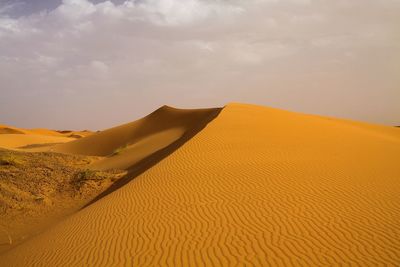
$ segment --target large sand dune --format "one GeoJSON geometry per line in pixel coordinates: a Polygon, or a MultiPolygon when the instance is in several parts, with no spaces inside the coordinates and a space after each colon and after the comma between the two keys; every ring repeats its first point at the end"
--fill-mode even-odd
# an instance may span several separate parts
{"type": "Polygon", "coordinates": [[[187,140],[200,130],[212,119],[220,112],[220,108],[208,109],[200,109],[186,110],[171,108],[173,107],[163,106],[149,115],[139,120],[126,124],[103,131],[88,137],[54,147],[52,151],[59,152],[95,156],[107,157],[93,165],[92,168],[97,169],[130,169],[142,160],[151,156],[156,152],[178,141],[182,142],[187,140]]]}
{"type": "MultiPolygon", "coordinates": [[[[328,266],[339,265],[378,266],[397,266],[400,261],[400,129],[296,113],[249,105],[230,104],[200,131],[169,151],[168,156],[121,187],[104,195],[96,201],[48,230],[0,256],[0,264],[6,266],[249,266],[328,266]]],[[[146,155],[175,142],[190,128],[179,115],[164,122],[157,113],[123,128],[121,135],[118,128],[85,138],[54,148],[59,152],[116,157],[120,157],[117,161],[129,161],[119,166],[129,168],[135,150],[146,155]],[[127,151],[118,151],[121,146],[127,151]]],[[[187,124],[194,118],[188,115],[187,124]]]]}

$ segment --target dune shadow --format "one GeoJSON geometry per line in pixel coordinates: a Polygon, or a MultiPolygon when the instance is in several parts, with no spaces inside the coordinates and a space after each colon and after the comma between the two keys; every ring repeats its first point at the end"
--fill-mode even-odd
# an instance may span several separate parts
{"type": "Polygon", "coordinates": [[[200,121],[196,126],[191,129],[187,131],[178,139],[174,142],[167,146],[157,151],[143,159],[131,166],[127,169],[128,173],[124,176],[115,182],[108,188],[80,209],[83,209],[89,206],[111,193],[125,185],[150,168],[158,163],[176,150],[183,145],[192,138],[198,133],[202,130],[213,120],[220,114],[222,108],[216,108],[210,115],[200,121]]]}

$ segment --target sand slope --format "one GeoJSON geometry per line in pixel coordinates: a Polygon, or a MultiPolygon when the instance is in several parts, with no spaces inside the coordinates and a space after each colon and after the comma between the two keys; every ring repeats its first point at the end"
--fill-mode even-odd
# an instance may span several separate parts
{"type": "Polygon", "coordinates": [[[75,135],[75,138],[81,137],[85,137],[91,135],[93,132],[86,130],[81,131],[61,130],[54,130],[42,128],[26,129],[19,128],[7,125],[4,125],[0,124],[0,134],[28,134],[43,135],[50,136],[67,137],[71,137],[71,135],[75,135]]]}
{"type": "Polygon", "coordinates": [[[82,156],[57,153],[35,153],[0,149],[0,254],[24,241],[28,237],[36,234],[67,215],[77,211],[106,189],[117,180],[127,173],[122,171],[103,172],[87,171],[87,165],[99,159],[96,157],[82,156]]]}
{"type": "Polygon", "coordinates": [[[40,147],[46,145],[52,145],[61,143],[68,142],[75,140],[74,138],[55,136],[42,135],[32,134],[0,134],[0,148],[6,148],[10,149],[19,148],[40,147]]]}
{"type": "MultiPolygon", "coordinates": [[[[231,104],[224,108],[221,113],[200,132],[166,158],[127,184],[70,217],[44,233],[0,256],[0,262],[6,266],[235,266],[327,266],[349,264],[364,266],[390,265],[395,267],[400,261],[400,163],[400,130],[393,127],[386,127],[300,114],[249,105],[231,104]]],[[[93,153],[110,153],[112,146],[105,148],[94,148],[93,153]]]]}
{"type": "Polygon", "coordinates": [[[39,128],[35,129],[24,129],[6,125],[0,125],[0,148],[4,148],[13,149],[17,148],[24,149],[29,149],[30,151],[37,150],[48,150],[45,148],[56,144],[68,142],[84,137],[88,136],[93,133],[89,131],[58,131],[46,129],[39,128]]]}
{"type": "Polygon", "coordinates": [[[92,166],[93,169],[128,169],[147,157],[152,155],[157,151],[170,145],[184,136],[193,134],[219,113],[220,109],[198,109],[186,110],[171,108],[173,107],[163,106],[149,115],[139,120],[100,132],[86,138],[80,139],[66,144],[62,144],[52,148],[52,151],[66,153],[107,157],[92,166]]]}
{"type": "Polygon", "coordinates": [[[24,131],[20,129],[14,128],[16,127],[11,127],[4,125],[0,125],[0,134],[25,134],[25,131],[24,131]]]}

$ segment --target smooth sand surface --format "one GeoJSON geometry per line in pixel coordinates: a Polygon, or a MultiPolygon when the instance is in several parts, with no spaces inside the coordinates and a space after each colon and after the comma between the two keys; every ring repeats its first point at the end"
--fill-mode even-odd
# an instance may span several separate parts
{"type": "Polygon", "coordinates": [[[0,134],[30,134],[43,135],[54,136],[67,137],[72,134],[73,135],[79,135],[82,137],[84,137],[92,134],[93,132],[86,130],[81,131],[61,130],[54,130],[42,128],[27,129],[19,128],[7,125],[4,125],[0,124],[0,134]]]}
{"type": "Polygon", "coordinates": [[[14,127],[10,127],[5,125],[0,125],[0,134],[24,134],[26,133],[22,130],[18,129],[14,127]]]}
{"type": "Polygon", "coordinates": [[[24,129],[6,125],[0,125],[0,148],[14,149],[18,148],[23,149],[27,149],[30,151],[38,151],[47,150],[51,146],[57,144],[68,142],[84,137],[88,136],[93,133],[89,131],[59,131],[39,128],[33,129],[24,129]]]}
{"type": "Polygon", "coordinates": [[[75,140],[74,138],[55,136],[44,135],[30,134],[0,134],[0,147],[5,148],[11,149],[18,148],[22,148],[37,145],[48,145],[61,143],[68,142],[75,140]]]}
{"type": "MultiPolygon", "coordinates": [[[[302,266],[339,266],[343,265],[374,266],[397,266],[400,261],[400,129],[301,114],[250,105],[230,104],[202,130],[164,159],[123,186],[59,223],[50,229],[0,256],[0,264],[6,266],[302,266]]],[[[107,155],[130,138],[120,138],[108,144],[85,148],[88,154],[107,155]]],[[[71,148],[70,152],[77,152],[84,145],[71,148]]],[[[178,134],[173,130],[168,136],[178,134]]],[[[161,136],[154,140],[166,140],[161,136]]]]}

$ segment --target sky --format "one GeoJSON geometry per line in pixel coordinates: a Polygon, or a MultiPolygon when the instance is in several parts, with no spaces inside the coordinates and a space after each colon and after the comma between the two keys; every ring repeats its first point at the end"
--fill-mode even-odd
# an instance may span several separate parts
{"type": "Polygon", "coordinates": [[[0,123],[25,128],[45,127],[55,129],[103,129],[138,119],[165,104],[182,108],[216,107],[231,102],[251,103],[295,111],[352,119],[389,125],[400,125],[400,0],[169,0],[120,0],[116,1],[60,0],[0,0],[0,123]]]}

